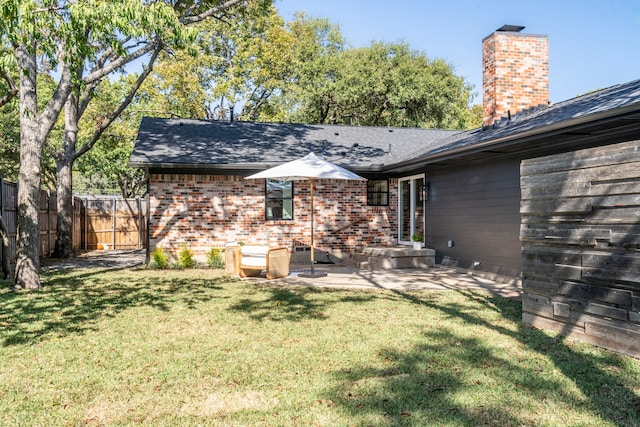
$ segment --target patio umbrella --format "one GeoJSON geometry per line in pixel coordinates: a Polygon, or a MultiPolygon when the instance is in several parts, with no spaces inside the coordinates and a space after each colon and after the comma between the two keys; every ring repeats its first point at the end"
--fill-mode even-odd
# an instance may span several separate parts
{"type": "Polygon", "coordinates": [[[286,181],[307,180],[310,182],[311,239],[311,277],[318,277],[315,272],[314,267],[315,260],[314,254],[314,184],[316,179],[355,180],[366,180],[360,176],[311,153],[302,158],[282,164],[247,177],[244,179],[274,179],[286,181]]]}

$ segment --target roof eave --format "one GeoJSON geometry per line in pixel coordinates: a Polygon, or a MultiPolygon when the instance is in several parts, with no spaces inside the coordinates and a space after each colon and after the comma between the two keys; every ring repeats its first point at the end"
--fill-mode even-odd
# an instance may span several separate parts
{"type": "Polygon", "coordinates": [[[518,133],[508,135],[469,146],[463,147],[423,156],[416,157],[409,160],[391,165],[383,170],[390,173],[399,172],[417,167],[420,165],[430,164],[468,155],[491,148],[492,149],[509,146],[527,140],[554,135],[571,128],[578,128],[585,125],[590,124],[640,111],[640,103],[616,109],[592,114],[554,123],[518,133]]]}
{"type": "MultiPolygon", "coordinates": [[[[166,163],[140,162],[130,162],[129,166],[133,168],[144,169],[185,170],[202,171],[204,170],[212,172],[233,173],[240,175],[249,174],[253,172],[265,170],[277,166],[282,163],[245,163],[223,164],[200,164],[166,163]]],[[[344,165],[345,168],[356,173],[377,173],[382,172],[385,164],[373,164],[368,167],[344,165]]]]}

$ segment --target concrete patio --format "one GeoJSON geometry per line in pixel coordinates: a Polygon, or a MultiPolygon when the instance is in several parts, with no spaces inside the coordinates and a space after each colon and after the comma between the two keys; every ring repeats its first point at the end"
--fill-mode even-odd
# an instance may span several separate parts
{"type": "MultiPolygon", "coordinates": [[[[316,272],[326,273],[325,277],[306,278],[300,277],[300,273],[309,273],[311,267],[302,265],[293,265],[289,277],[268,281],[270,283],[275,283],[291,285],[314,286],[330,288],[365,289],[386,289],[406,291],[435,290],[485,290],[509,298],[520,299],[522,292],[521,282],[519,278],[496,276],[491,278],[483,277],[482,273],[460,270],[439,265],[429,268],[392,269],[373,271],[335,264],[321,264],[314,267],[316,272]]],[[[254,278],[249,280],[267,280],[254,278]]]]}
{"type": "MultiPolygon", "coordinates": [[[[404,291],[439,290],[485,290],[509,298],[520,299],[522,292],[521,279],[504,276],[486,276],[483,272],[462,270],[440,265],[424,268],[387,269],[374,271],[338,264],[317,264],[314,268],[316,272],[326,273],[325,277],[308,278],[300,277],[301,274],[310,272],[310,264],[292,264],[289,277],[267,281],[263,276],[242,279],[272,284],[287,285],[312,286],[329,288],[364,289],[386,289],[404,291]]],[[[133,250],[129,251],[92,251],[67,260],[43,259],[43,270],[56,270],[70,268],[96,268],[119,269],[134,268],[144,266],[145,250],[133,250]]]]}

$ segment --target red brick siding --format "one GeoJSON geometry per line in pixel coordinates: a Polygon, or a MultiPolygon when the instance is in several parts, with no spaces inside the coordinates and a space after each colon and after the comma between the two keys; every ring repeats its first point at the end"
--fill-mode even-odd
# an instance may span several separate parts
{"type": "MultiPolygon", "coordinates": [[[[149,178],[150,203],[149,233],[151,250],[161,247],[171,253],[178,251],[184,243],[196,252],[196,256],[200,259],[213,247],[223,247],[227,242],[242,241],[251,244],[286,246],[292,250],[296,246],[308,246],[310,242],[310,203],[309,182],[297,180],[294,184],[294,219],[286,221],[265,221],[264,190],[264,180],[245,180],[241,177],[229,176],[185,174],[151,174],[149,178]]],[[[390,180],[390,205],[386,207],[366,206],[366,182],[322,180],[317,182],[314,193],[315,213],[315,245],[317,249],[333,253],[357,251],[371,244],[386,246],[395,244],[397,239],[397,218],[395,212],[397,201],[397,180],[390,180]]]]}
{"type": "Polygon", "coordinates": [[[512,116],[520,111],[540,105],[547,105],[549,100],[549,77],[548,40],[546,36],[506,32],[495,32],[483,40],[482,46],[483,64],[483,125],[489,125],[503,117],[507,117],[509,110],[512,116]]]}

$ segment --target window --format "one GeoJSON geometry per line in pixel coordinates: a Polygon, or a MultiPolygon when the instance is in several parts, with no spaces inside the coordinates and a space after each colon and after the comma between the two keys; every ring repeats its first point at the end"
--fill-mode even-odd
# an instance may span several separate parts
{"type": "Polygon", "coordinates": [[[367,205],[372,206],[388,206],[389,202],[389,183],[388,179],[383,179],[381,180],[369,180],[367,183],[367,205]]]}
{"type": "Polygon", "coordinates": [[[293,220],[293,182],[289,181],[282,181],[270,179],[266,179],[266,186],[265,209],[267,220],[293,220]]]}

